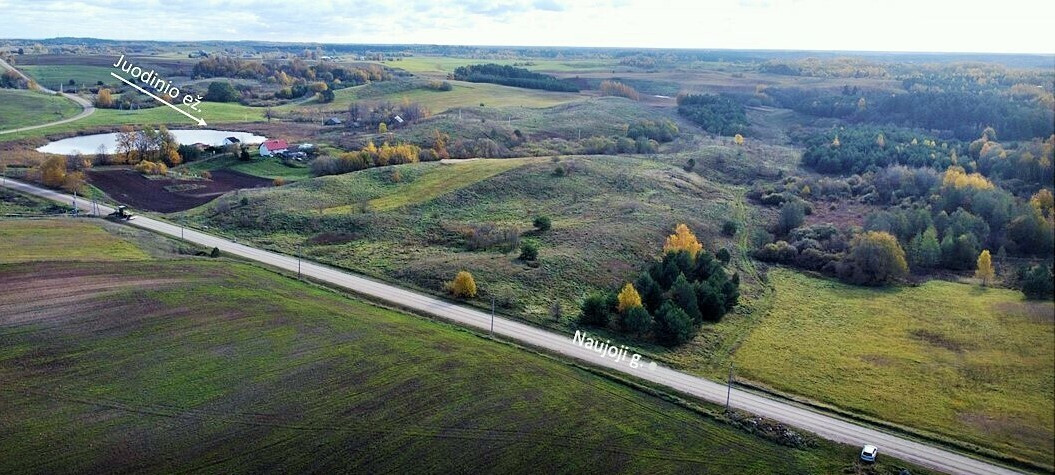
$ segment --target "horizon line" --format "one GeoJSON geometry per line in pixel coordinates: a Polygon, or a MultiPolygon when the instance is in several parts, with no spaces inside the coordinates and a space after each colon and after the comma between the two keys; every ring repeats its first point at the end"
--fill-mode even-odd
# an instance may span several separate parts
{"type": "Polygon", "coordinates": [[[0,38],[0,41],[41,41],[69,39],[74,40],[92,40],[120,42],[171,43],[191,42],[214,43],[255,43],[285,45],[402,46],[412,47],[433,46],[494,48],[535,48],[600,49],[653,50],[688,51],[738,51],[761,52],[808,52],[831,53],[884,54],[926,54],[999,55],[1048,57],[1055,60],[1055,52],[949,51],[919,50],[850,50],[805,48],[799,49],[751,47],[708,47],[638,46],[616,45],[594,46],[554,45],[522,45],[435,43],[380,43],[358,42],[282,41],[250,39],[238,40],[208,39],[168,39],[164,40],[148,39],[117,39],[87,36],[32,38],[0,38]]]}

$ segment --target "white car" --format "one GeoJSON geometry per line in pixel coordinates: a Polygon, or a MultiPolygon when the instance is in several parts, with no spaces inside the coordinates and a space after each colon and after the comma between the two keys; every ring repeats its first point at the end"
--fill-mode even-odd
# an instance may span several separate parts
{"type": "Polygon", "coordinates": [[[869,462],[875,462],[878,452],[878,447],[871,445],[865,445],[862,450],[860,457],[862,461],[869,462]]]}

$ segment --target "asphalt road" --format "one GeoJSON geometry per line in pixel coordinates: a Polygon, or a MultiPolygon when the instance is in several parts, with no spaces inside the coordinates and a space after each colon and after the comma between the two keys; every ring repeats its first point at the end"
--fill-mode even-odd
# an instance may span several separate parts
{"type": "MultiPolygon", "coordinates": [[[[1013,474],[1018,472],[930,445],[861,425],[798,405],[734,388],[731,393],[731,406],[811,432],[829,440],[859,446],[870,443],[879,447],[881,456],[891,456],[943,472],[959,474],[1013,474]]],[[[461,324],[487,331],[491,328],[492,320],[490,314],[307,261],[299,262],[297,258],[254,248],[225,239],[164,222],[140,216],[133,219],[130,225],[184,239],[197,244],[294,272],[300,271],[305,276],[461,324]]],[[[580,360],[595,366],[630,375],[712,402],[725,404],[727,389],[725,385],[642,360],[636,369],[629,366],[630,358],[619,362],[574,343],[571,335],[557,333],[498,317],[493,320],[494,333],[508,339],[580,360]]],[[[1,185],[67,204],[74,200],[71,196],[8,179],[1,185]]],[[[100,213],[108,215],[113,209],[100,205],[100,213]]],[[[83,198],[78,201],[80,209],[88,209],[83,198]]]]}
{"type": "MultiPolygon", "coordinates": [[[[94,113],[96,109],[91,102],[75,94],[63,93],[63,96],[73,101],[82,107],[82,111],[75,116],[69,118],[43,124],[23,127],[14,129],[0,130],[0,135],[25,131],[57,125],[71,122],[82,119],[94,113]]],[[[28,81],[31,79],[19,70],[0,58],[0,69],[13,71],[28,81]]],[[[39,85],[40,92],[47,94],[53,94],[57,91],[54,91],[39,85]]]]}

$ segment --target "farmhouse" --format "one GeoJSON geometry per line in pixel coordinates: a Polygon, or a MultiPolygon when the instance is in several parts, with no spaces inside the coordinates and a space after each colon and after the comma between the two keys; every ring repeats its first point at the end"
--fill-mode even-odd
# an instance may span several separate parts
{"type": "Polygon", "coordinates": [[[342,123],[341,119],[335,117],[331,117],[325,121],[324,125],[330,126],[343,124],[342,123]]]}
{"type": "Polygon", "coordinates": [[[288,150],[288,143],[282,140],[268,140],[260,145],[259,150],[260,156],[265,157],[284,152],[288,150]]]}

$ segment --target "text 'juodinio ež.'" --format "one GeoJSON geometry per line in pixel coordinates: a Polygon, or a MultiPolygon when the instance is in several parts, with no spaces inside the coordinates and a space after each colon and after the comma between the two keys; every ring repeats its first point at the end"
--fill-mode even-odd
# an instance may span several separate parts
{"type": "MultiPolygon", "coordinates": [[[[153,69],[148,71],[143,68],[134,65],[122,55],[113,66],[130,75],[157,91],[160,96],[167,96],[173,100],[177,99],[180,95],[180,90],[169,81],[157,75],[153,69]]],[[[200,112],[199,105],[204,97],[185,94],[181,102],[196,111],[200,112]]]]}

